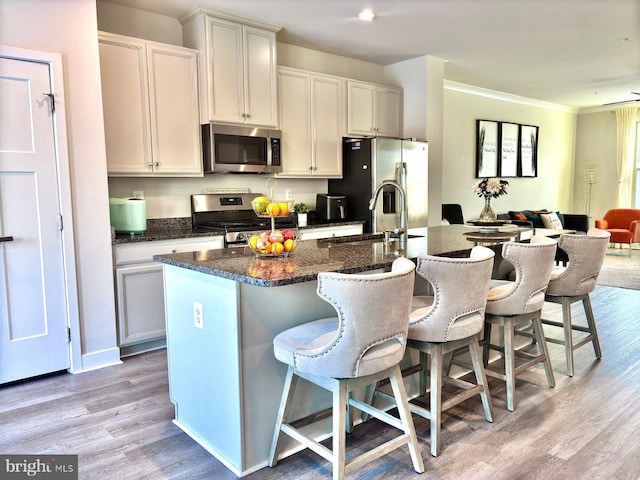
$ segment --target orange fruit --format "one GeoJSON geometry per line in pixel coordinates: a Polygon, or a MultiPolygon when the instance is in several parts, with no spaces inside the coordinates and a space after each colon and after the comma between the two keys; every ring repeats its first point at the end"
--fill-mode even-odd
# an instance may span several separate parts
{"type": "Polygon", "coordinates": [[[289,204],[286,202],[280,202],[278,203],[279,209],[279,214],[280,216],[284,216],[288,215],[289,211],[289,204]]]}
{"type": "Polygon", "coordinates": [[[271,216],[279,216],[280,214],[280,208],[278,203],[269,203],[266,209],[266,213],[271,216]]]}
{"type": "Polygon", "coordinates": [[[283,252],[284,248],[283,244],[279,242],[276,242],[271,244],[271,253],[277,255],[281,254],[283,252]]]}

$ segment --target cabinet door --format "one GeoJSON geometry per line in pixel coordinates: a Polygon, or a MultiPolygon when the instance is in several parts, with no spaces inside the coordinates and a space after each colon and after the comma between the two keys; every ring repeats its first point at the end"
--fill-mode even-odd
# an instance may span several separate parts
{"type": "Polygon", "coordinates": [[[310,108],[311,102],[309,97],[310,91],[310,74],[287,69],[280,69],[278,73],[278,80],[279,90],[278,94],[279,112],[279,127],[282,131],[282,145],[283,171],[277,176],[306,176],[311,174],[311,115],[310,108]]]}
{"type": "Polygon", "coordinates": [[[311,85],[312,119],[313,175],[324,177],[342,177],[342,111],[342,81],[336,78],[317,76],[313,76],[311,85]]]}
{"type": "Polygon", "coordinates": [[[244,109],[244,119],[246,124],[275,127],[277,123],[276,104],[277,89],[276,80],[276,62],[275,33],[253,27],[243,26],[244,36],[244,96],[245,100],[244,109]]]}
{"type": "Polygon", "coordinates": [[[137,42],[133,39],[119,39],[114,36],[100,34],[99,47],[107,162],[107,170],[109,174],[120,174],[151,175],[152,155],[149,122],[149,109],[145,46],[144,41],[137,42]]]}
{"type": "Polygon", "coordinates": [[[402,136],[402,90],[397,88],[390,87],[378,86],[376,89],[376,101],[377,109],[376,114],[377,122],[377,134],[381,136],[395,137],[397,138],[402,136]]]}
{"type": "Polygon", "coordinates": [[[150,44],[147,48],[148,73],[149,78],[150,116],[152,136],[153,170],[155,175],[203,176],[203,169],[200,142],[200,130],[198,102],[197,52],[180,47],[173,47],[166,45],[150,44]]]}
{"type": "Polygon", "coordinates": [[[244,123],[243,51],[243,30],[241,25],[214,17],[207,17],[208,42],[208,58],[205,62],[208,70],[209,85],[202,87],[208,89],[202,96],[207,99],[206,110],[203,114],[203,123],[214,121],[236,123],[244,123]]]}
{"type": "Polygon", "coordinates": [[[162,265],[150,263],[133,266],[116,268],[118,326],[119,346],[125,346],[160,339],[165,336],[165,318],[162,265]]]}
{"type": "Polygon", "coordinates": [[[348,110],[347,130],[349,135],[366,135],[370,136],[375,134],[375,112],[376,104],[375,85],[351,81],[348,81],[348,90],[347,94],[348,110]]]}

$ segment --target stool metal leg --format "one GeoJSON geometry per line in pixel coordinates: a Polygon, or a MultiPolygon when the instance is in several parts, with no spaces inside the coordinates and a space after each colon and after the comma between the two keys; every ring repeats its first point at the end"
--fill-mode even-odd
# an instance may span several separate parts
{"type": "Polygon", "coordinates": [[[292,401],[298,377],[294,375],[294,371],[293,367],[289,366],[286,374],[281,401],[277,415],[274,433],[270,450],[268,461],[268,465],[272,467],[276,465],[278,460],[277,451],[281,430],[282,424],[287,422],[285,415],[292,401]]]}
{"type": "Polygon", "coordinates": [[[573,337],[572,316],[571,307],[572,303],[570,297],[563,297],[562,300],[563,326],[565,351],[567,371],[568,376],[572,377],[574,375],[573,344],[573,337]]]}
{"type": "Polygon", "coordinates": [[[593,336],[592,341],[596,358],[602,358],[602,354],[598,336],[597,331],[595,320],[589,295],[588,294],[583,297],[583,306],[585,311],[590,333],[593,336]]]}

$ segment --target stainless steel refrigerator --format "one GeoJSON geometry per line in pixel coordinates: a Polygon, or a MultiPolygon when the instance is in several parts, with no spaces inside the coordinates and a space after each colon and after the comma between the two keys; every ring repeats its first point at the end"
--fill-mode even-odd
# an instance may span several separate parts
{"type": "Polygon", "coordinates": [[[345,195],[349,219],[365,221],[364,230],[367,233],[381,232],[395,228],[400,225],[400,199],[397,190],[392,187],[384,187],[378,200],[375,211],[369,211],[369,202],[377,186],[384,180],[394,180],[400,184],[407,194],[406,203],[408,215],[408,228],[427,227],[428,149],[427,142],[378,137],[374,138],[343,138],[343,179],[328,179],[328,193],[345,195]]]}

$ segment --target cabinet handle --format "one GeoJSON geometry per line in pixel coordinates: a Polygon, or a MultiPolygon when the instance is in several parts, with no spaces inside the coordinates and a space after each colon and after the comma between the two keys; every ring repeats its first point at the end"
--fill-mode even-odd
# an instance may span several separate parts
{"type": "Polygon", "coordinates": [[[0,243],[4,243],[13,241],[14,240],[13,236],[6,236],[4,237],[0,237],[0,243]]]}
{"type": "Polygon", "coordinates": [[[172,249],[171,251],[172,253],[176,253],[178,251],[176,249],[172,249]]]}
{"type": "Polygon", "coordinates": [[[247,118],[250,118],[252,116],[249,114],[245,114],[246,119],[247,118]]]}
{"type": "Polygon", "coordinates": [[[155,167],[159,167],[159,162],[155,162],[154,165],[155,167]]]}

